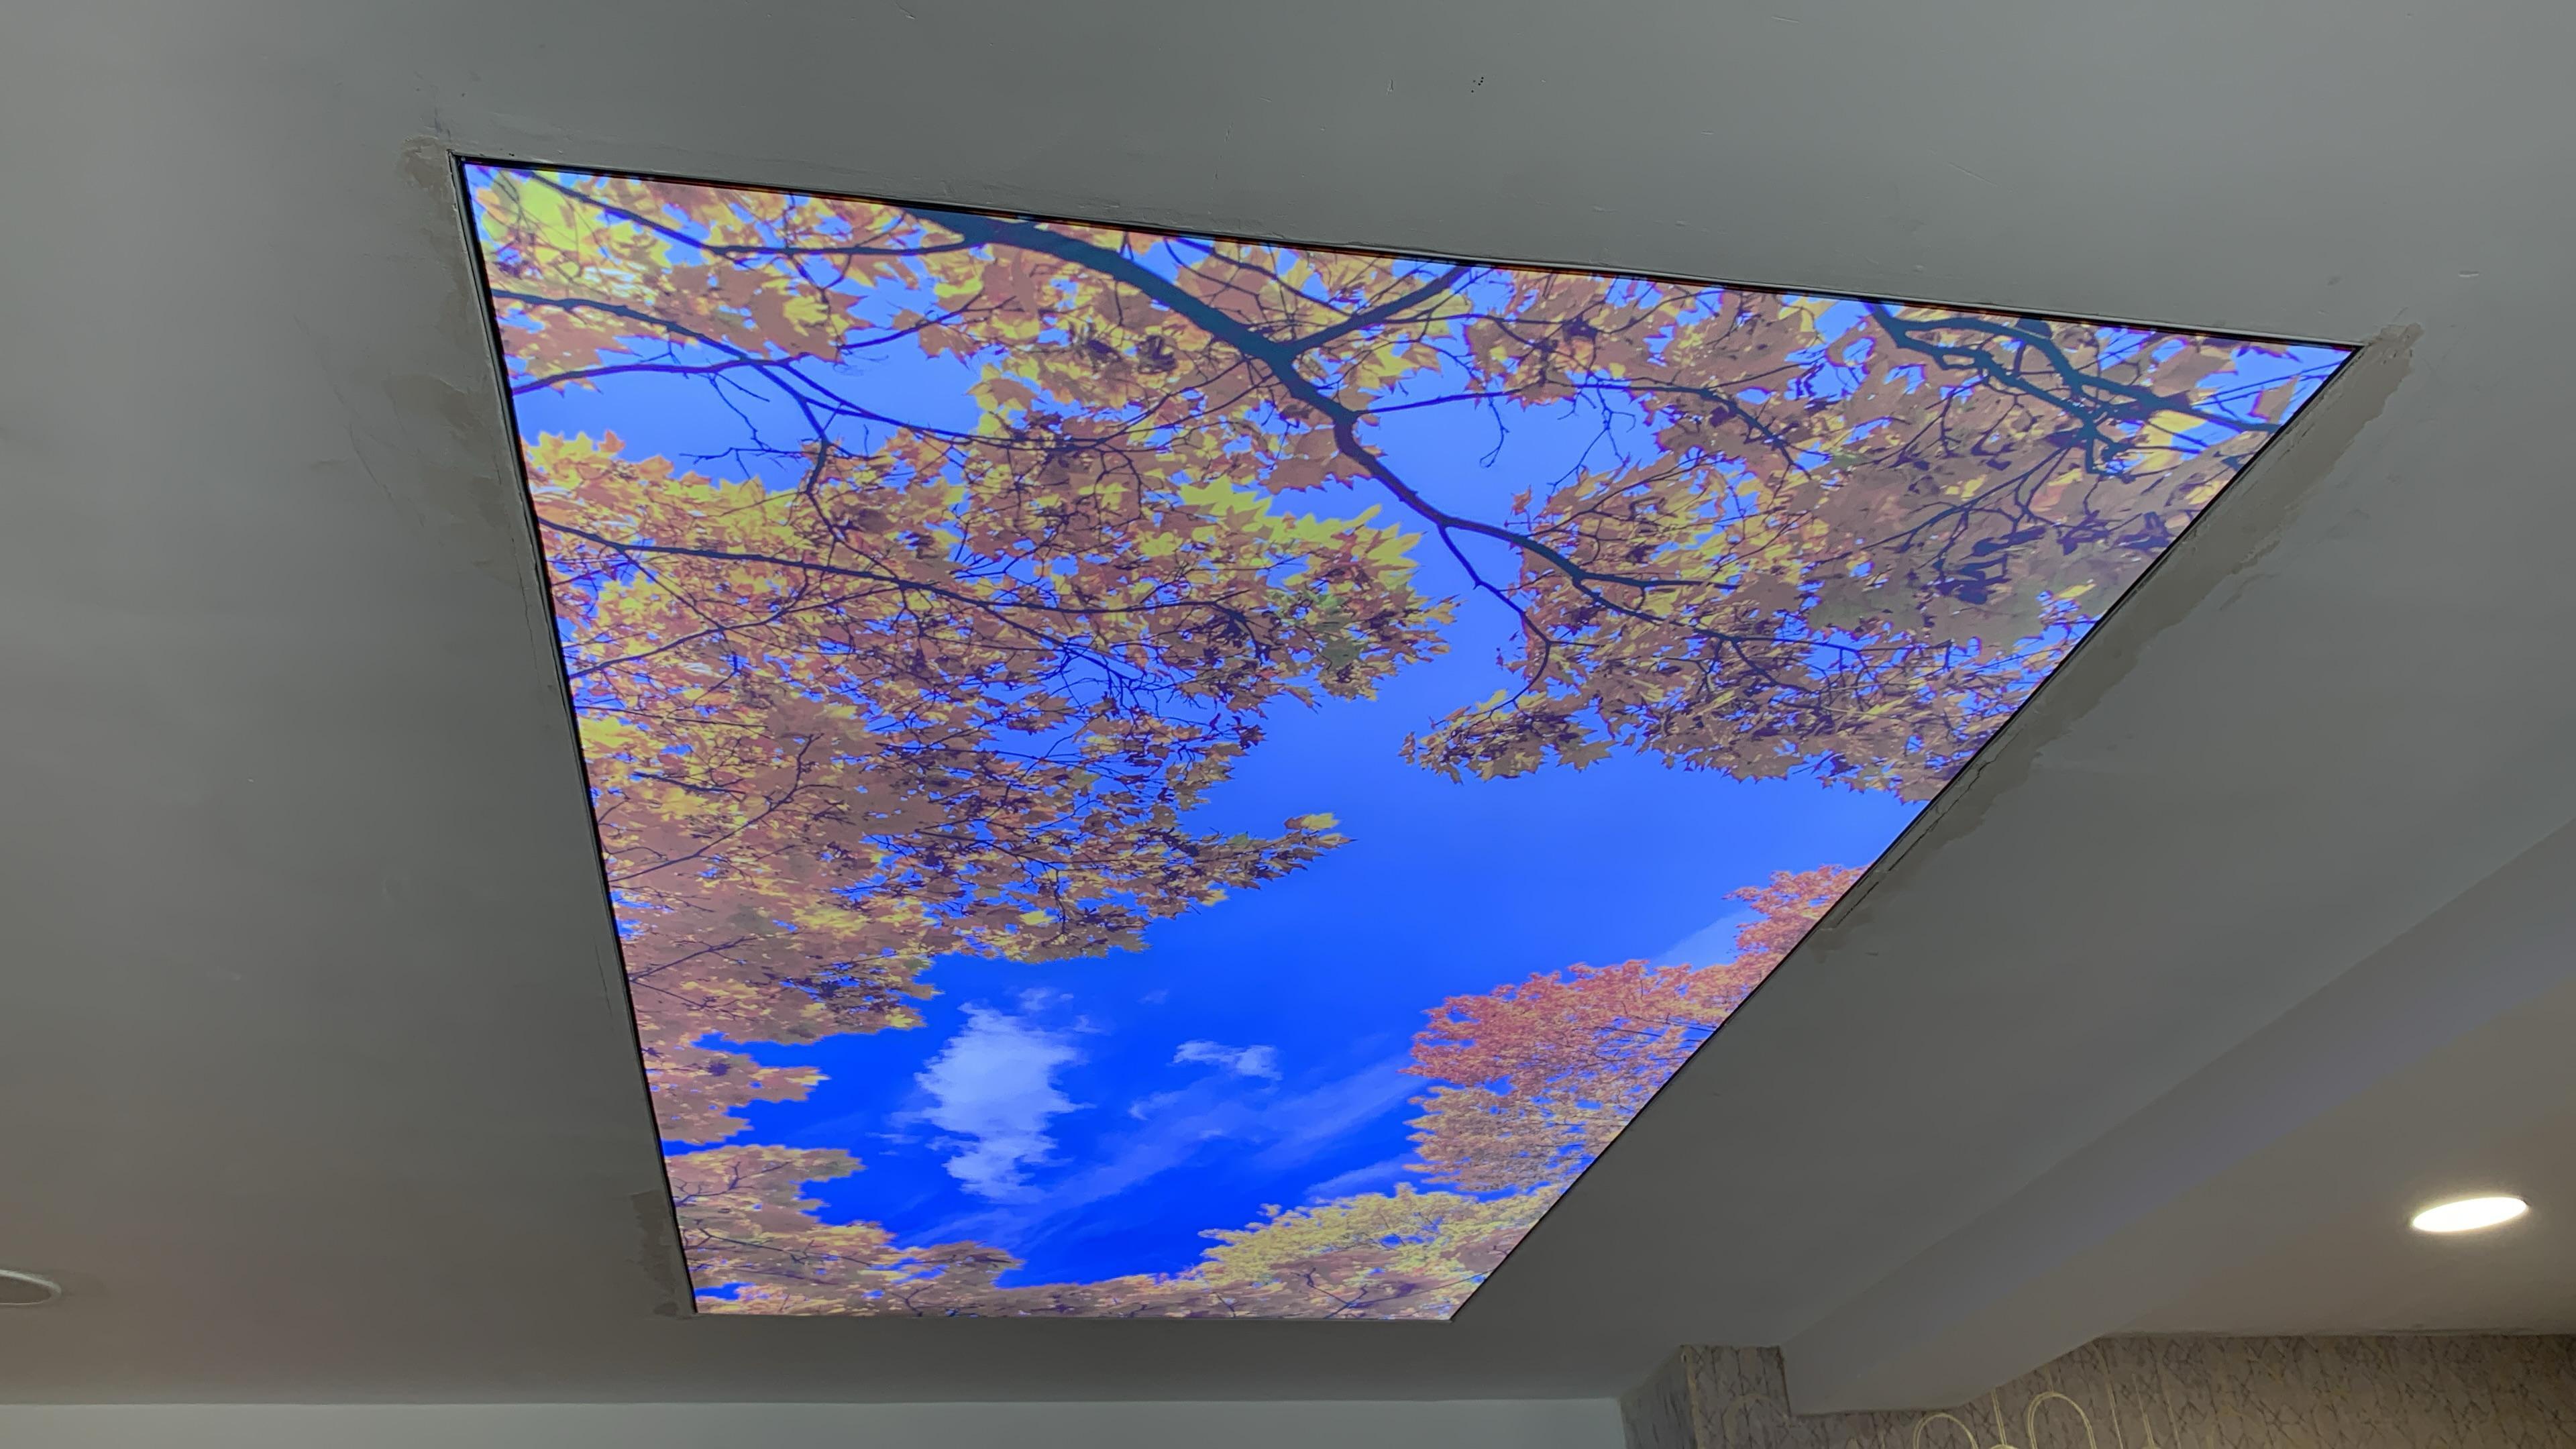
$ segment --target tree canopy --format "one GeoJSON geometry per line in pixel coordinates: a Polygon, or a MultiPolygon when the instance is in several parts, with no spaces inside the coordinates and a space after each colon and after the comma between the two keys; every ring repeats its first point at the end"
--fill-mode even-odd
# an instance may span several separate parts
{"type": "Polygon", "coordinates": [[[1751,908],[1752,918],[1737,929],[1736,954],[1728,962],[1652,964],[1639,960],[1544,973],[1485,994],[1453,997],[1431,1011],[1407,1071],[1442,1083],[1416,1102],[1427,1109],[1412,1125],[1429,1180],[1475,1191],[1513,1191],[1566,1185],[1592,1161],[1856,879],[1858,870],[1829,866],[1776,876],[1770,883],[1730,893],[1751,908]]]}
{"type": "Polygon", "coordinates": [[[761,1064],[743,1047],[917,1026],[931,958],[954,952],[1036,964],[1136,946],[1145,927],[1296,871],[1342,841],[1321,807],[1253,835],[1204,831],[1191,816],[1281,710],[1372,695],[1393,674],[1454,647],[1491,652],[1511,683],[1422,720],[1406,757],[1456,779],[1500,778],[1632,752],[1685,769],[1930,797],[2287,416],[2301,380],[2237,374],[2247,343],[2000,315],[1200,238],[891,204],[555,172],[477,172],[488,285],[514,391],[563,392],[639,377],[693,380],[729,406],[756,390],[795,420],[720,459],[633,454],[612,432],[527,438],[525,453],[654,1102],[672,1157],[673,1185],[702,1284],[744,1284],[735,1307],[905,1306],[918,1311],[1414,1312],[1481,1274],[1850,881],[1846,870],[1784,876],[1746,896],[1757,916],[1731,964],[1577,967],[1438,1008],[1417,1049],[1426,1189],[1274,1212],[1172,1280],[999,1289],[1008,1256],[973,1244],[905,1249],[874,1224],[822,1224],[802,1185],[856,1169],[844,1154],[735,1144],[746,1103],[805,1095],[817,1073],[761,1064]],[[1400,467],[1381,430],[1435,409],[1474,415],[1502,435],[1529,418],[1577,419],[1599,438],[1573,466],[1485,495],[1400,467]],[[905,409],[849,382],[849,368],[889,359],[956,378],[963,412],[905,409]],[[1432,556],[1510,622],[1494,637],[1461,637],[1459,600],[1422,583],[1432,556]]]}
{"type": "Polygon", "coordinates": [[[827,1224],[804,1187],[861,1169],[847,1152],[730,1145],[673,1157],[668,1165],[688,1253],[701,1280],[737,1286],[726,1307],[780,1313],[884,1312],[1105,1316],[1446,1317],[1503,1258],[1702,1041],[1715,1031],[1860,873],[1829,865],[1731,893],[1750,908],[1727,962],[1580,966],[1442,1002],[1415,1040],[1410,1072],[1434,1080],[1412,1134],[1426,1180],[1456,1190],[1422,1190],[1411,1184],[1290,1209],[1271,1205],[1258,1223],[1204,1234],[1216,1242],[1187,1270],[1067,1284],[1001,1286],[994,1280],[1020,1265],[1010,1254],[973,1242],[905,1248],[877,1223],[827,1224]]]}

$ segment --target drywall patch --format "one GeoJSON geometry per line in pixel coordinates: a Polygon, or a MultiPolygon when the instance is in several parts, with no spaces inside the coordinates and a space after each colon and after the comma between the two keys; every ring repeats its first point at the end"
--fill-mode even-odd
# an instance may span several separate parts
{"type": "Polygon", "coordinates": [[[659,1295],[652,1311],[658,1316],[679,1317],[692,1315],[682,1254],[666,1192],[646,1191],[633,1194],[628,1198],[640,1232],[636,1261],[659,1295]]]}

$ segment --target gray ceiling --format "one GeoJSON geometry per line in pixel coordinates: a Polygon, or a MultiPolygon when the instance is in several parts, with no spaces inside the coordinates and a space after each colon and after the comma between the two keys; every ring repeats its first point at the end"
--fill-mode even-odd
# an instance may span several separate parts
{"type": "Polygon", "coordinates": [[[90,0],[0,16],[0,800],[0,1263],[58,1273],[70,1300],[0,1320],[0,1396],[24,1399],[722,1399],[1594,1395],[1625,1388],[1679,1341],[1786,1343],[1801,1408],[1953,1400],[2107,1330],[2576,1328],[2575,1057],[2575,794],[2566,337],[2576,330],[2576,10],[2520,3],[1780,4],[864,0],[749,4],[90,0]],[[454,150],[1234,231],[2372,343],[2371,351],[2045,692],[1858,905],[1811,943],[1452,1324],[692,1320],[675,1315],[655,1162],[446,157],[454,150]],[[2522,1186],[2541,1210],[2491,1241],[2434,1244],[2398,1226],[2419,1197],[2486,1180],[2522,1186]]]}

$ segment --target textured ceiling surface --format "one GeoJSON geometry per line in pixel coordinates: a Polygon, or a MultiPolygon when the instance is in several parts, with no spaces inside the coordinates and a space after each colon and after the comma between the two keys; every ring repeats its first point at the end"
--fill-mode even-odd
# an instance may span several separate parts
{"type": "Polygon", "coordinates": [[[112,0],[1,20],[0,413],[8,831],[0,874],[11,1048],[0,1062],[0,1260],[60,1276],[69,1300],[0,1322],[0,1394],[25,1399],[645,1399],[1589,1395],[1625,1388],[1676,1342],[1786,1343],[1793,1391],[1817,1407],[1939,1401],[2132,1323],[2203,1328],[2566,1327],[2566,1238],[2545,1208],[2468,1278],[2373,1234],[2419,1194],[2473,1173],[2540,1177],[2573,1069],[2546,1043],[2571,994],[2553,873],[2576,802],[2561,556],[2576,510],[2555,429],[2569,369],[2544,345],[2575,322],[2567,12],[2540,3],[2249,12],[2212,1],[2080,16],[2035,3],[1576,8],[1331,4],[1298,13],[1171,4],[654,6],[175,4],[112,0]],[[1680,1078],[1453,1324],[718,1321],[685,1318],[570,738],[452,185],[458,151],[1220,231],[2362,343],[2365,355],[2067,668],[1853,906],[1680,1078]]]}

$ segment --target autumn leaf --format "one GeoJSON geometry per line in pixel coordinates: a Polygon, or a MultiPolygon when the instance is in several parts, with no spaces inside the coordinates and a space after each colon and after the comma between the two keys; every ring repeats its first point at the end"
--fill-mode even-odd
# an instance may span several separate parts
{"type": "Polygon", "coordinates": [[[1297,871],[1343,842],[1323,799],[1260,833],[1208,832],[1192,819],[1281,711],[1374,696],[1392,676],[1456,646],[1502,662],[1505,688],[1434,705],[1402,747],[1414,764],[1465,781],[1584,766],[1623,752],[1745,780],[1791,777],[1924,800],[1938,790],[2285,419],[2308,384],[2236,377],[2243,343],[2090,324],[1230,241],[871,202],[529,169],[477,168],[474,206],[513,394],[574,393],[636,376],[766,390],[806,423],[746,465],[639,455],[605,434],[522,439],[649,1081],[671,1160],[694,1270],[725,1310],[1442,1316],[1850,882],[1841,870],[1782,876],[1746,897],[1757,915],[1729,963],[1581,965],[1440,1006],[1417,1044],[1425,1189],[1311,1205],[1222,1232],[1202,1263],[1167,1276],[1003,1289],[1013,1259],[985,1244],[903,1245],[876,1224],[823,1224],[802,1186],[856,1168],[837,1154],[736,1143],[747,1105],[809,1093],[820,1074],[763,1063],[761,1047],[919,1025],[930,960],[952,952],[1034,964],[1138,945],[1146,928],[1297,871]],[[1495,423],[1576,414],[1632,442],[1478,495],[1428,486],[1380,446],[1385,417],[1440,407],[1495,423]],[[967,420],[898,417],[845,392],[847,364],[896,355],[959,370],[967,420]],[[1419,582],[1434,555],[1509,621],[1495,636],[1460,637],[1460,605],[1419,582]]]}

